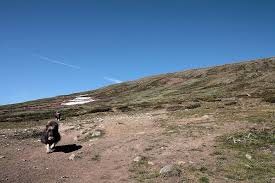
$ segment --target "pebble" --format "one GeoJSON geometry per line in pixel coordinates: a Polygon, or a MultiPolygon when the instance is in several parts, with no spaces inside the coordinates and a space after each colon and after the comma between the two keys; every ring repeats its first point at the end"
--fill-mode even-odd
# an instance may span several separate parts
{"type": "Polygon", "coordinates": [[[183,161],[181,161],[177,162],[178,166],[179,164],[180,166],[185,164],[187,162],[183,161]]]}
{"type": "Polygon", "coordinates": [[[161,169],[159,173],[161,174],[165,174],[171,172],[173,168],[173,165],[167,165],[162,168],[161,169]]]}
{"type": "Polygon", "coordinates": [[[93,132],[92,132],[91,136],[94,137],[98,137],[102,135],[101,131],[95,131],[93,132]]]}
{"type": "Polygon", "coordinates": [[[5,156],[0,156],[0,160],[1,159],[5,158],[5,156]]]}
{"type": "Polygon", "coordinates": [[[136,159],[135,157],[133,161],[136,162],[140,162],[142,158],[141,156],[137,156],[136,159]]]}
{"type": "Polygon", "coordinates": [[[72,154],[69,158],[69,160],[75,160],[75,154],[72,154]]]}
{"type": "Polygon", "coordinates": [[[249,160],[253,159],[252,158],[252,156],[248,154],[246,154],[245,157],[249,160]]]}

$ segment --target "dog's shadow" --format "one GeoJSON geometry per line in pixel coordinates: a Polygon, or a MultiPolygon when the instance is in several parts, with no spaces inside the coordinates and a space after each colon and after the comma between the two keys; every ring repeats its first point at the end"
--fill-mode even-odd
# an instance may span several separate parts
{"type": "Polygon", "coordinates": [[[68,153],[76,151],[82,148],[82,147],[83,146],[74,144],[70,144],[68,145],[64,145],[56,146],[54,150],[54,152],[59,152],[68,153]]]}

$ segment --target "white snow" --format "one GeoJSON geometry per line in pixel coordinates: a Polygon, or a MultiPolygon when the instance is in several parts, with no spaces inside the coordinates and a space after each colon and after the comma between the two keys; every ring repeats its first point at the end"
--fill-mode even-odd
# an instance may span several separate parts
{"type": "Polygon", "coordinates": [[[90,97],[86,97],[80,96],[78,97],[77,97],[68,101],[68,102],[63,103],[60,105],[69,105],[67,106],[72,105],[76,105],[83,104],[95,101],[95,100],[90,97]]]}

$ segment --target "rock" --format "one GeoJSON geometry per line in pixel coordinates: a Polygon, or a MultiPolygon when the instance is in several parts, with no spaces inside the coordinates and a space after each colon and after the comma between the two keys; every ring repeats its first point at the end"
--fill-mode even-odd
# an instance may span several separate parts
{"type": "Polygon", "coordinates": [[[173,165],[167,165],[162,168],[161,169],[159,173],[162,174],[166,174],[172,171],[173,167],[173,165]]]}
{"type": "Polygon", "coordinates": [[[74,141],[78,141],[78,137],[77,136],[73,138],[74,141]]]}
{"type": "Polygon", "coordinates": [[[148,165],[152,165],[153,167],[154,163],[152,161],[148,161],[148,165]]]}
{"type": "Polygon", "coordinates": [[[0,156],[0,160],[1,159],[5,158],[5,156],[0,156]]]}
{"type": "Polygon", "coordinates": [[[136,133],[138,135],[142,135],[146,133],[144,132],[140,132],[136,133]]]}
{"type": "Polygon", "coordinates": [[[96,131],[92,132],[91,136],[94,137],[98,137],[102,135],[102,132],[100,131],[96,131]]]}
{"type": "Polygon", "coordinates": [[[135,157],[133,161],[135,162],[139,162],[143,159],[142,158],[141,156],[137,156],[136,159],[135,157]]]}
{"type": "Polygon", "coordinates": [[[205,115],[201,117],[204,119],[209,119],[210,118],[209,115],[205,115]]]}
{"type": "Polygon", "coordinates": [[[253,159],[252,158],[252,156],[248,154],[246,154],[245,157],[249,160],[253,159]]]}
{"type": "Polygon", "coordinates": [[[174,133],[176,131],[174,130],[170,130],[166,133],[174,133]]]}
{"type": "Polygon", "coordinates": [[[184,161],[179,161],[176,163],[180,166],[184,165],[186,162],[184,161]]]}
{"type": "Polygon", "coordinates": [[[76,155],[74,154],[72,154],[69,158],[69,160],[75,160],[76,155]]]}

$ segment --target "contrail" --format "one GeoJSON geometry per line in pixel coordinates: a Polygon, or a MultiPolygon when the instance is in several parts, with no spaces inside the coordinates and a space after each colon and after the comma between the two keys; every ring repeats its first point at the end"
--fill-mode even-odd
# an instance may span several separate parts
{"type": "Polygon", "coordinates": [[[124,82],[123,81],[113,78],[108,77],[104,77],[104,79],[117,84],[120,83],[124,82]]]}
{"type": "Polygon", "coordinates": [[[52,63],[61,65],[72,68],[77,69],[81,69],[80,67],[73,65],[62,62],[58,60],[52,59],[48,57],[40,55],[34,54],[33,55],[44,61],[46,61],[52,63]]]}

